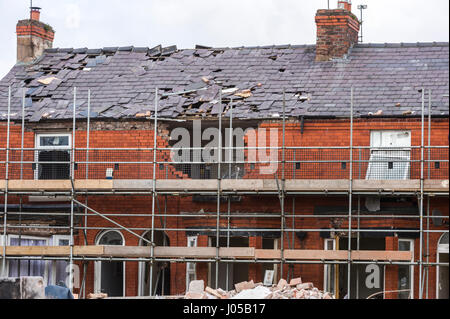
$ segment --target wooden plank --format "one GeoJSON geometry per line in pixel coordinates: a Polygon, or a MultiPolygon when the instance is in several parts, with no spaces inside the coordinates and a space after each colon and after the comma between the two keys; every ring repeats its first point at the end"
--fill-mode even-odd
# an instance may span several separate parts
{"type": "Polygon", "coordinates": [[[219,249],[219,256],[222,258],[227,258],[248,259],[253,259],[255,255],[255,248],[249,247],[241,247],[243,248],[237,247],[222,247],[220,248],[219,249]]]}
{"type": "Polygon", "coordinates": [[[284,254],[286,259],[301,260],[346,260],[348,257],[348,251],[339,250],[335,251],[331,250],[286,250],[284,254]]]}
{"type": "Polygon", "coordinates": [[[291,191],[300,191],[304,190],[315,191],[322,191],[326,190],[331,191],[348,191],[348,181],[344,179],[340,180],[324,180],[316,179],[318,180],[308,179],[304,180],[286,180],[286,190],[291,191]]]}
{"type": "MultiPolygon", "coordinates": [[[[146,246],[74,246],[74,256],[105,257],[112,257],[149,258],[151,255],[150,247],[146,246]]],[[[154,252],[154,257],[179,258],[214,258],[216,255],[216,247],[155,247],[154,252]]],[[[219,256],[223,258],[252,259],[277,259],[281,257],[281,250],[275,250],[257,249],[250,247],[221,247],[219,250],[219,256]]],[[[6,246],[6,255],[11,256],[68,256],[70,253],[70,246],[6,246]]],[[[284,258],[290,260],[347,260],[348,254],[346,250],[333,251],[325,250],[284,250],[284,258]]],[[[351,251],[351,260],[369,261],[373,260],[388,261],[408,261],[412,260],[412,253],[408,251],[351,251]]]]}
{"type": "Polygon", "coordinates": [[[8,186],[10,190],[24,191],[27,190],[52,191],[67,190],[71,190],[71,184],[70,180],[10,180],[8,186]]]}
{"type": "Polygon", "coordinates": [[[109,257],[121,257],[140,258],[138,257],[146,258],[151,257],[151,251],[149,246],[103,246],[104,248],[104,254],[102,255],[109,257]]]}
{"type": "Polygon", "coordinates": [[[390,261],[388,260],[397,261],[412,261],[412,253],[409,251],[365,251],[359,250],[361,251],[352,251],[352,260],[370,261],[371,260],[379,260],[390,261]]]}
{"type": "MultiPolygon", "coordinates": [[[[153,180],[111,180],[102,179],[98,180],[75,180],[74,185],[77,190],[101,190],[106,191],[113,190],[132,191],[147,190],[152,189],[153,180]]],[[[378,191],[380,190],[392,192],[399,191],[418,191],[420,188],[420,180],[354,180],[353,187],[354,191],[378,191]]],[[[344,179],[340,180],[322,180],[316,179],[302,180],[286,180],[286,190],[291,191],[309,191],[313,192],[332,191],[348,191],[348,180],[344,179]]],[[[16,191],[67,191],[71,190],[71,184],[69,180],[10,180],[8,184],[9,190],[16,191]]],[[[178,192],[186,190],[191,191],[215,191],[217,188],[217,180],[157,180],[156,184],[157,190],[178,192]]],[[[245,179],[241,180],[222,180],[222,189],[230,191],[256,191],[260,192],[277,191],[277,186],[275,180],[263,179],[245,179]]],[[[424,185],[425,191],[449,191],[449,180],[425,180],[424,185]]],[[[0,180],[0,190],[4,190],[6,186],[6,180],[0,180]]]]}
{"type": "Polygon", "coordinates": [[[75,189],[80,190],[111,190],[113,187],[113,180],[76,180],[75,179],[74,184],[75,189]]]}
{"type": "Polygon", "coordinates": [[[100,246],[98,245],[96,246],[74,246],[74,250],[73,251],[75,256],[84,256],[88,257],[103,256],[104,252],[104,246],[100,246]]]}
{"type": "Polygon", "coordinates": [[[420,180],[353,180],[353,189],[360,191],[376,191],[380,190],[389,191],[415,191],[420,188],[420,180]]]}
{"type": "Polygon", "coordinates": [[[189,258],[212,258],[216,256],[216,248],[212,247],[159,247],[155,247],[154,252],[156,257],[169,257],[180,258],[184,257],[189,258]]]}
{"type": "Polygon", "coordinates": [[[424,183],[424,187],[425,191],[449,191],[449,181],[448,179],[446,180],[425,180],[424,183]]]}
{"type": "MultiPolygon", "coordinates": [[[[6,254],[10,256],[68,256],[70,253],[70,246],[6,246],[6,254]]],[[[74,246],[74,256],[101,256],[103,253],[103,246],[74,246]]]]}

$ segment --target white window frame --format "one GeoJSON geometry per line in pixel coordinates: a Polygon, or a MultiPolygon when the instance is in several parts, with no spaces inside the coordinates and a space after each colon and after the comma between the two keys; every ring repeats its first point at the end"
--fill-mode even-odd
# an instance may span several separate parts
{"type": "MultiPolygon", "coordinates": [[[[45,246],[49,246],[49,244],[51,240],[51,238],[47,237],[31,236],[25,235],[20,235],[21,239],[38,240],[44,240],[46,244],[45,246]]],[[[44,261],[44,266],[45,264],[44,271],[44,283],[49,283],[49,275],[50,261],[44,261]]],[[[8,246],[11,246],[11,239],[15,238],[19,239],[19,235],[11,234],[12,235],[7,235],[6,241],[8,246]]],[[[5,273],[8,278],[9,275],[9,270],[10,264],[8,260],[6,263],[5,269],[5,273]]],[[[34,246],[21,246],[24,247],[36,247],[34,246]]],[[[20,258],[19,263],[21,260],[25,260],[20,258]]]]}
{"type": "MultiPolygon", "coordinates": [[[[328,275],[329,269],[330,269],[332,265],[330,264],[324,264],[324,291],[329,291],[328,275]]],[[[324,250],[329,250],[328,247],[328,243],[332,242],[333,251],[337,250],[336,249],[336,239],[334,238],[326,238],[324,241],[324,250]]],[[[331,291],[332,294],[336,295],[336,286],[334,290],[335,291],[331,291]]]]}
{"type": "Polygon", "coordinates": [[[36,164],[36,169],[34,172],[34,179],[38,181],[39,173],[39,167],[38,163],[39,155],[39,151],[40,149],[45,150],[67,150],[68,152],[71,157],[72,141],[72,134],[70,133],[38,133],[36,134],[35,135],[35,148],[34,161],[36,164]],[[61,136],[68,137],[68,145],[62,146],[41,146],[40,143],[40,138],[43,137],[54,137],[56,136],[61,136]]]}
{"type": "MultiPolygon", "coordinates": [[[[94,264],[94,293],[100,293],[101,291],[101,265],[102,261],[95,261],[94,264]]],[[[115,232],[119,233],[122,239],[122,246],[125,246],[125,239],[123,235],[120,231],[116,230],[107,230],[99,233],[95,241],[96,245],[100,245],[99,243],[102,237],[109,232],[115,232]]],[[[123,297],[127,296],[126,295],[126,262],[122,261],[123,265],[123,297]]]]}
{"type": "MultiPolygon", "coordinates": [[[[186,264],[186,291],[188,290],[190,282],[189,279],[189,275],[194,275],[194,280],[198,279],[197,278],[196,267],[196,263],[188,262],[186,264]],[[191,265],[193,268],[194,269],[189,269],[190,267],[191,265]]],[[[198,236],[187,236],[187,247],[197,247],[198,243],[198,236]]]]}
{"type": "MultiPolygon", "coordinates": [[[[376,166],[385,163],[376,161],[380,158],[387,159],[385,158],[391,159],[394,163],[396,159],[397,160],[407,161],[404,163],[406,163],[403,174],[401,177],[402,180],[406,180],[410,178],[409,172],[411,163],[410,164],[411,150],[411,131],[405,130],[379,130],[375,131],[371,131],[370,136],[370,142],[371,146],[370,151],[370,157],[366,173],[366,180],[374,180],[378,179],[375,175],[375,178],[371,177],[373,169],[381,169],[379,168],[375,168],[376,166]],[[409,146],[374,146],[375,136],[377,133],[381,134],[385,133],[398,134],[402,132],[408,134],[409,138],[409,146]],[[394,156],[388,153],[391,151],[396,151],[399,153],[394,156]]],[[[381,144],[382,142],[382,135],[381,138],[381,144]]]]}
{"type": "MultiPolygon", "coordinates": [[[[411,258],[411,262],[415,261],[414,260],[414,256],[415,246],[414,248],[415,240],[413,239],[407,239],[399,238],[398,241],[398,248],[399,250],[400,242],[408,242],[409,244],[410,250],[409,250],[412,254],[411,258]]],[[[412,265],[410,265],[410,285],[411,289],[410,292],[410,299],[414,299],[414,266],[412,265]]]]}
{"type": "Polygon", "coordinates": [[[440,242],[443,238],[445,236],[445,232],[444,234],[442,234],[438,241],[437,246],[436,257],[436,261],[438,264],[436,270],[436,299],[439,299],[439,279],[440,273],[439,258],[440,254],[449,254],[449,244],[440,244],[440,242]]]}

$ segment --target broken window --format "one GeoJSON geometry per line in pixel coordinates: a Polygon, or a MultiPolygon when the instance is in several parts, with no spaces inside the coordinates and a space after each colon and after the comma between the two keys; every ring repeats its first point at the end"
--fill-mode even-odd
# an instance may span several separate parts
{"type": "Polygon", "coordinates": [[[38,164],[35,173],[35,178],[42,180],[54,180],[69,179],[70,175],[70,158],[71,138],[71,134],[38,134],[36,138],[36,149],[35,160],[38,164]]]}
{"type": "Polygon", "coordinates": [[[370,158],[366,176],[366,179],[371,180],[404,180],[410,178],[410,169],[411,135],[409,131],[371,131],[371,141],[370,158]]]}

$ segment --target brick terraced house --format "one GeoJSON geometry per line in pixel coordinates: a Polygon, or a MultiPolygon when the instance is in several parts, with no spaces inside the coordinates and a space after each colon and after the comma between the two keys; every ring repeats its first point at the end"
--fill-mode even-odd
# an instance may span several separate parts
{"type": "Polygon", "coordinates": [[[104,292],[111,296],[183,295],[191,279],[203,279],[208,286],[231,290],[234,284],[245,280],[277,282],[281,278],[300,278],[334,294],[339,298],[448,298],[448,247],[449,43],[357,43],[360,24],[347,1],[340,1],[342,8],[316,11],[317,43],[313,45],[280,45],[259,47],[178,49],[173,47],[52,48],[54,29],[39,21],[39,8],[32,8],[30,19],[17,22],[17,63],[0,82],[0,276],[43,276],[48,285],[67,280],[67,265],[75,267],[73,290],[82,297],[92,292],[104,292]]]}

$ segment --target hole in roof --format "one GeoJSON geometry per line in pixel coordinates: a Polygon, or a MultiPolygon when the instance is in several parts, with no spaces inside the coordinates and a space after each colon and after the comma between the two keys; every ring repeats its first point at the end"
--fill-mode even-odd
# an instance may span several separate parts
{"type": "Polygon", "coordinates": [[[279,71],[280,72],[282,73],[286,71],[286,69],[284,68],[280,68],[279,71]]]}
{"type": "Polygon", "coordinates": [[[223,70],[219,68],[220,69],[216,69],[212,71],[212,72],[216,73],[224,71],[223,70]]]}
{"type": "Polygon", "coordinates": [[[272,55],[274,56],[269,56],[269,59],[272,59],[273,61],[277,60],[278,56],[276,55],[272,55]]]}

